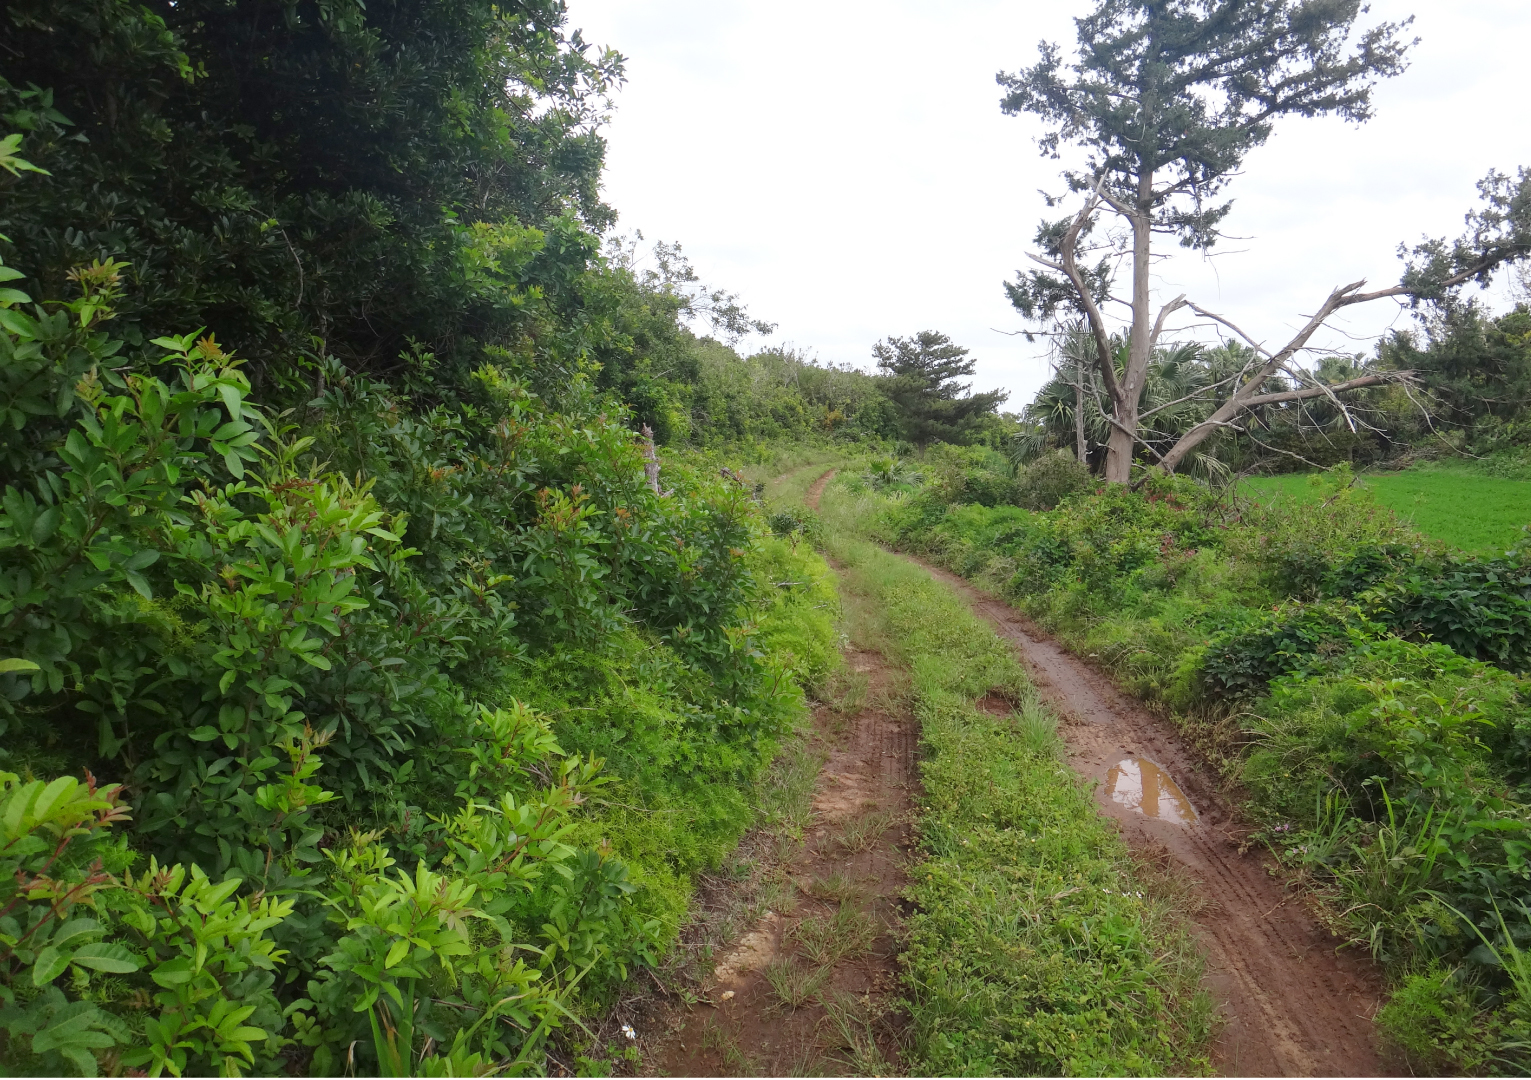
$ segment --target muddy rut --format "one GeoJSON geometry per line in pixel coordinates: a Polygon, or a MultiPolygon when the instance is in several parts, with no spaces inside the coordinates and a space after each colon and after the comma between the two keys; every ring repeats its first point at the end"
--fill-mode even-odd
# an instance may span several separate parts
{"type": "MultiPolygon", "coordinates": [[[[954,589],[1015,648],[1039,691],[1060,716],[1071,767],[1095,784],[1096,804],[1115,821],[1131,846],[1153,857],[1170,856],[1196,881],[1205,906],[1193,916],[1208,963],[1207,984],[1224,1022],[1213,1050],[1214,1065],[1225,1075],[1382,1076],[1387,1069],[1377,1052],[1372,1018],[1382,1000],[1376,969],[1362,957],[1336,951],[1336,940],[1309,915],[1300,896],[1287,892],[1258,855],[1244,851],[1211,776],[1167,724],[1115,688],[1106,677],[1047,637],[1024,615],[945,570],[922,563],[931,574],[954,589]]],[[[817,480],[808,493],[808,504],[815,508],[833,470],[817,480]]]]}
{"type": "MultiPolygon", "coordinates": [[[[811,818],[802,839],[767,871],[777,882],[775,906],[726,949],[687,1000],[676,1004],[658,1024],[662,1032],[644,1047],[645,1071],[674,1076],[767,1075],[888,1075],[898,1071],[900,1016],[895,1009],[901,896],[912,841],[911,812],[917,792],[917,724],[903,703],[902,676],[875,651],[847,646],[838,702],[815,707],[812,747],[824,762],[814,781],[811,818]]],[[[815,504],[828,475],[809,494],[815,504]]]]}
{"type": "Polygon", "coordinates": [[[887,1074],[897,1071],[900,1018],[891,1008],[898,992],[896,959],[901,892],[907,883],[904,869],[912,840],[909,822],[915,783],[916,722],[897,708],[897,675],[877,653],[851,647],[845,655],[847,673],[862,704],[851,716],[823,704],[815,710],[815,741],[826,758],[816,780],[811,823],[798,850],[774,870],[786,880],[782,900],[725,952],[702,985],[696,1002],[671,1014],[667,1034],[645,1053],[648,1068],[662,1076],[887,1074]]]}

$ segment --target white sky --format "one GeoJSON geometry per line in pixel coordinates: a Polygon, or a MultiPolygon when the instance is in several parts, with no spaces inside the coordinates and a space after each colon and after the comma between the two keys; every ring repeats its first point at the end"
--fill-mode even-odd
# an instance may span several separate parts
{"type": "MultiPolygon", "coordinates": [[[[1046,377],[1046,345],[1003,334],[1022,328],[1001,287],[1022,265],[1037,223],[1048,211],[1036,189],[1059,191],[1058,166],[1035,150],[1036,122],[1000,114],[995,73],[1032,64],[1040,38],[1073,48],[1073,18],[1094,6],[1081,0],[1045,4],[965,0],[771,0],[569,0],[570,25],[628,56],[628,82],[616,98],[604,195],[620,214],[618,230],[681,243],[704,281],[738,292],[753,315],[780,324],[776,337],[829,361],[868,365],[875,340],[935,328],[971,349],[979,362],[975,389],[1008,388],[1017,411],[1046,377]]],[[[1260,339],[1283,342],[1334,285],[1365,277],[1377,286],[1397,281],[1396,245],[1428,234],[1456,237],[1485,172],[1531,165],[1531,94],[1525,93],[1524,43],[1531,38],[1531,4],[1509,0],[1375,0],[1369,20],[1417,16],[1411,69],[1376,92],[1376,118],[1361,128],[1331,120],[1286,119],[1228,190],[1236,202],[1225,228],[1215,261],[1182,254],[1158,266],[1163,300],[1183,291],[1260,339]]],[[[1373,336],[1410,318],[1385,301],[1347,312],[1325,345],[1369,351],[1373,336]]]]}

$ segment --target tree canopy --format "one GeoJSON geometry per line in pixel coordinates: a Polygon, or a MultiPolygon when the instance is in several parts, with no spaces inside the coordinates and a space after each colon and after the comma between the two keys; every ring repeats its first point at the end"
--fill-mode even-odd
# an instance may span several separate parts
{"type": "Polygon", "coordinates": [[[597,131],[610,89],[623,77],[621,56],[592,49],[567,27],[559,0],[428,2],[417,0],[323,0],[316,2],[176,0],[142,6],[121,0],[19,0],[6,6],[0,111],[27,139],[28,157],[51,175],[3,190],[0,229],[26,257],[39,299],[65,299],[69,269],[97,257],[129,262],[133,279],[118,319],[129,335],[208,324],[239,345],[257,383],[300,379],[301,355],[333,354],[352,370],[396,373],[409,355],[467,362],[484,343],[520,350],[547,332],[529,314],[549,304],[569,316],[585,305],[573,285],[599,249],[591,233],[615,217],[597,193],[605,143],[597,131]]]}
{"type": "Polygon", "coordinates": [[[1034,113],[1048,125],[1041,148],[1056,157],[1069,145],[1083,152],[1083,160],[1062,172],[1069,189],[1085,195],[1085,207],[1070,218],[1041,224],[1037,237],[1043,269],[1031,271],[1009,290],[1013,304],[1028,318],[1052,319],[1063,309],[1085,316],[1096,345],[1096,364],[1112,405],[1106,478],[1125,482],[1138,440],[1138,411],[1153,350],[1169,316],[1186,305],[1181,296],[1154,314],[1149,307],[1153,235],[1175,235],[1185,247],[1210,248],[1231,203],[1215,201],[1249,152],[1268,138],[1278,117],[1336,115],[1359,123],[1371,115],[1371,93],[1377,81],[1402,72],[1409,43],[1402,37],[1409,23],[1381,22],[1351,39],[1364,6],[1357,0],[1103,0],[1089,15],[1076,20],[1078,45],[1075,61],[1066,65],[1058,46],[1043,42],[1038,63],[1015,74],[999,74],[1006,114],[1034,113]],[[1113,256],[1130,255],[1128,362],[1118,377],[1104,307],[1110,296],[1113,256]],[[1095,268],[1080,268],[1081,241],[1092,231],[1101,208],[1116,212],[1131,228],[1125,251],[1107,250],[1095,268]]]}
{"type": "Polygon", "coordinates": [[[922,447],[934,441],[957,443],[966,442],[983,417],[990,415],[1009,395],[1004,391],[970,394],[971,384],[957,381],[974,373],[976,361],[968,355],[969,350],[954,344],[946,335],[933,331],[921,331],[913,337],[890,337],[874,345],[873,354],[884,377],[883,390],[899,410],[903,436],[922,447]]]}
{"type": "Polygon", "coordinates": [[[1084,150],[1084,164],[1063,174],[1074,191],[1101,186],[1102,192],[1142,212],[1158,209],[1156,228],[1176,234],[1186,246],[1211,247],[1230,204],[1213,202],[1250,151],[1266,141],[1278,117],[1335,115],[1357,123],[1371,118],[1374,83],[1402,72],[1409,44],[1401,36],[1413,19],[1380,23],[1349,40],[1365,7],[1360,0],[1105,0],[1076,23],[1079,47],[1076,62],[1066,66],[1058,46],[1043,42],[1039,63],[1012,75],[1001,73],[1004,113],[1034,113],[1049,125],[1040,146],[1055,158],[1067,144],[1084,150]]]}

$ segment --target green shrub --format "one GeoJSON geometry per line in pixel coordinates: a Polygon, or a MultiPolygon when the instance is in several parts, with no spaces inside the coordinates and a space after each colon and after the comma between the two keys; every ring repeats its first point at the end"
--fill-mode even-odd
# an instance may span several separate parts
{"type": "Polygon", "coordinates": [[[10,807],[0,898],[0,1052],[37,1070],[95,1070],[98,1052],[153,1071],[333,1070],[349,1055],[360,1070],[542,1068],[546,1042],[674,938],[694,873],[718,862],[748,824],[754,783],[802,709],[802,686],[821,682],[834,662],[833,591],[813,549],[772,538],[747,490],[681,460],[666,464],[664,495],[645,483],[643,454],[622,408],[575,376],[554,410],[499,366],[481,366],[466,400],[415,407],[384,386],[328,362],[326,390],[303,411],[276,416],[256,402],[238,363],[210,336],[165,337],[134,346],[107,333],[123,267],[108,262],[81,270],[82,296],[68,304],[0,307],[0,454],[8,466],[0,507],[0,726],[10,807]],[[71,779],[33,780],[83,768],[128,782],[75,800],[71,779]],[[71,822],[26,814],[38,795],[98,816],[71,822]],[[73,845],[50,863],[46,834],[73,845]]]}
{"type": "Polygon", "coordinates": [[[1058,450],[1040,458],[1026,467],[1017,479],[1015,504],[1031,510],[1052,510],[1067,497],[1091,490],[1096,483],[1090,469],[1065,450],[1058,450]]]}
{"type": "Polygon", "coordinates": [[[1373,616],[1403,634],[1443,642],[1463,655],[1479,658],[1516,672],[1531,671],[1531,547],[1520,547],[1495,560],[1454,554],[1421,560],[1380,582],[1366,598],[1372,607],[1373,616]]]}
{"type": "Polygon", "coordinates": [[[1404,1052],[1412,1072],[1425,1075],[1484,1075],[1494,1071],[1497,1045],[1504,1039],[1503,1020],[1485,1000],[1482,990],[1463,979],[1459,969],[1436,966],[1426,972],[1405,977],[1376,1018],[1386,1037],[1404,1052]]]}
{"type": "Polygon", "coordinates": [[[811,544],[817,545],[822,542],[823,532],[822,524],[815,512],[803,506],[787,506],[771,513],[767,518],[767,525],[776,537],[790,540],[795,544],[798,539],[805,539],[811,544]]]}
{"type": "Polygon", "coordinates": [[[1419,542],[1389,511],[1377,504],[1374,494],[1357,483],[1347,464],[1310,477],[1314,500],[1283,500],[1268,506],[1253,504],[1240,506],[1240,528],[1230,530],[1227,545],[1231,554],[1260,568],[1262,577],[1275,594],[1298,599],[1314,599],[1335,585],[1336,567],[1363,551],[1389,550],[1389,545],[1415,546],[1419,542]]]}
{"type": "MultiPolygon", "coordinates": [[[[1214,634],[1199,655],[1197,671],[1204,694],[1229,699],[1264,693],[1272,680],[1280,676],[1312,670],[1338,654],[1349,651],[1355,641],[1364,639],[1367,625],[1353,606],[1333,602],[1280,608],[1267,612],[1249,612],[1255,618],[1247,625],[1214,634]]],[[[1383,628],[1372,626],[1374,633],[1383,628]]]]}

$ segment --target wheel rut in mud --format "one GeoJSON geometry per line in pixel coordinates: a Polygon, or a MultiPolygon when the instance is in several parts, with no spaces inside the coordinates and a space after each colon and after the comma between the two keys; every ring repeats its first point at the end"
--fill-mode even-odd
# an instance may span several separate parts
{"type": "MultiPolygon", "coordinates": [[[[900,1018],[895,1012],[900,906],[912,842],[911,813],[917,791],[917,723],[905,707],[902,674],[875,651],[847,646],[835,702],[816,705],[811,748],[823,762],[814,782],[811,816],[800,844],[780,844],[765,857],[774,905],[726,948],[686,1000],[670,1007],[657,1036],[644,1042],[645,1073],[682,1076],[859,1074],[884,1076],[897,1071],[900,1018]]],[[[726,903],[729,885],[725,881],[702,891],[701,905],[726,903]]],[[[808,493],[814,504],[828,473],[808,493]]]]}
{"type": "Polygon", "coordinates": [[[838,710],[826,703],[816,707],[814,740],[825,762],[816,777],[811,821],[800,847],[769,871],[778,878],[780,901],[727,950],[702,982],[695,1002],[672,1009],[665,1035],[645,1050],[646,1072],[679,1076],[860,1074],[885,1075],[897,1068],[899,1019],[891,1009],[898,990],[896,961],[900,906],[912,836],[909,813],[916,788],[916,722],[900,706],[899,676],[876,652],[847,648],[843,680],[850,684],[838,710]]]}
{"type": "MultiPolygon", "coordinates": [[[[1372,1019],[1382,999],[1379,973],[1365,958],[1336,952],[1335,939],[1310,916],[1301,897],[1286,890],[1267,870],[1264,860],[1245,850],[1212,778],[1169,726],[1112,685],[1106,677],[1056,643],[1019,612],[944,569],[912,559],[957,592],[1014,647],[1041,695],[1060,716],[1071,768],[1095,784],[1096,804],[1118,824],[1125,840],[1144,857],[1176,863],[1193,879],[1202,905],[1191,914],[1208,961],[1207,984],[1224,1023],[1213,1049],[1214,1065],[1226,1075],[1383,1075],[1387,1070],[1377,1052],[1372,1019]]],[[[829,470],[808,489],[806,501],[815,511],[834,470],[829,470]]]]}
{"type": "Polygon", "coordinates": [[[1214,1066],[1225,1075],[1383,1076],[1385,1067],[1376,1050],[1373,1017],[1382,993],[1375,968],[1364,957],[1337,953],[1335,939],[1310,916],[1300,896],[1284,889],[1259,856],[1244,851],[1211,777],[1173,731],[1090,666],[1050,639],[1022,614],[944,569],[919,563],[967,600],[975,612],[1014,645],[1039,692],[1062,718],[1070,765],[1083,777],[1098,782],[1094,795],[1101,810],[1117,822],[1127,843],[1147,857],[1174,860],[1194,879],[1204,906],[1191,914],[1208,961],[1207,985],[1225,1022],[1213,1049],[1214,1066]]]}
{"type": "Polygon", "coordinates": [[[805,503],[809,509],[817,512],[820,506],[820,501],[824,490],[837,471],[836,469],[830,469],[813,482],[805,493],[805,503]]]}

